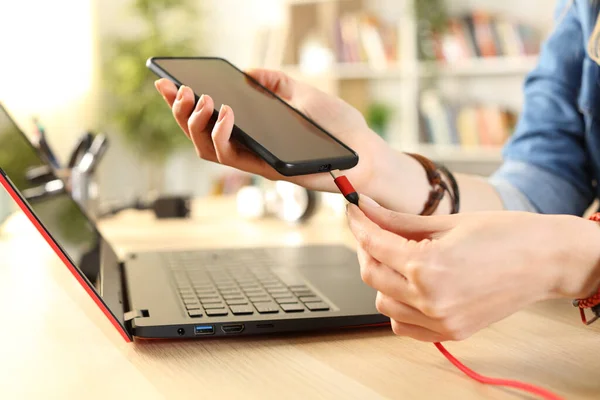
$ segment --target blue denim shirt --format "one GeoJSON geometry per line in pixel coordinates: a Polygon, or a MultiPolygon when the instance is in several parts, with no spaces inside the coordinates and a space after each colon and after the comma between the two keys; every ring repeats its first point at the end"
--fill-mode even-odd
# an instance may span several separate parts
{"type": "Polygon", "coordinates": [[[600,176],[600,67],[588,54],[588,43],[596,25],[600,8],[600,1],[588,0],[560,0],[556,8],[554,29],[543,45],[537,66],[526,78],[524,89],[525,102],[516,130],[503,151],[504,163],[490,178],[490,182],[495,186],[507,209],[532,211],[548,214],[565,214],[582,215],[600,193],[596,182],[600,176]]]}

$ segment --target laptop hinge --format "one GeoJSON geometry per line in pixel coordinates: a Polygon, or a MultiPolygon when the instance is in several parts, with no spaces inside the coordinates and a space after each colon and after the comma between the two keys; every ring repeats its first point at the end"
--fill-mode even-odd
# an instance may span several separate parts
{"type": "Polygon", "coordinates": [[[128,322],[136,318],[144,318],[149,317],[149,315],[148,310],[133,310],[125,313],[124,314],[124,320],[128,322]]]}

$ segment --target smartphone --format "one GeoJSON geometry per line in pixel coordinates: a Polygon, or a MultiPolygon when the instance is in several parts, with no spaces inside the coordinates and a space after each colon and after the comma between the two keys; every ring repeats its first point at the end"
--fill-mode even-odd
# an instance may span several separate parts
{"type": "Polygon", "coordinates": [[[233,109],[235,116],[235,125],[231,136],[254,152],[283,176],[293,176],[348,169],[358,165],[358,155],[350,148],[321,127],[225,59],[213,57],[153,57],[147,60],[147,67],[159,77],[171,80],[177,87],[184,85],[192,88],[197,101],[202,94],[211,95],[215,104],[211,123],[216,122],[221,104],[226,104],[233,109]]]}

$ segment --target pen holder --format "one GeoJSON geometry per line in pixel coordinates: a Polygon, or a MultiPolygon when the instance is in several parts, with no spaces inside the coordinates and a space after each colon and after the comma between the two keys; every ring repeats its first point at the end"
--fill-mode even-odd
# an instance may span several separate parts
{"type": "Polygon", "coordinates": [[[98,211],[98,186],[94,174],[88,172],[83,170],[76,165],[71,171],[70,182],[71,192],[73,197],[86,212],[91,219],[96,219],[98,211]]]}

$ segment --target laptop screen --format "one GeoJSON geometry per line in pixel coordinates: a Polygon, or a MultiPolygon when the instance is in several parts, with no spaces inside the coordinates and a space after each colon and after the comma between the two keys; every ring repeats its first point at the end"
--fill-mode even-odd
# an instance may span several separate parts
{"type": "MultiPolygon", "coordinates": [[[[99,260],[97,256],[99,244],[99,236],[94,227],[72,198],[65,191],[49,196],[42,195],[46,189],[43,184],[37,184],[30,182],[27,178],[27,171],[32,168],[47,165],[32,144],[12,120],[4,109],[0,107],[0,166],[29,203],[40,220],[66,252],[71,259],[92,283],[97,279],[99,270],[99,260]]],[[[57,180],[58,186],[63,183],[57,180]]]]}
{"type": "MultiPolygon", "coordinates": [[[[31,182],[27,177],[27,173],[31,168],[49,165],[42,158],[39,152],[11,118],[4,108],[0,104],[0,166],[29,204],[40,221],[54,239],[62,248],[75,267],[79,269],[102,297],[104,302],[121,323],[123,322],[123,307],[115,295],[120,289],[119,275],[112,271],[100,273],[102,264],[100,255],[102,238],[95,226],[66,190],[59,191],[49,196],[43,196],[45,190],[44,183],[31,182]],[[101,275],[105,280],[107,275],[113,277],[110,282],[100,282],[101,275]]],[[[58,186],[62,185],[62,181],[56,181],[47,187],[58,186]]]]}

